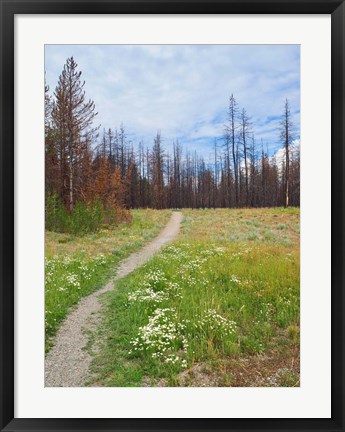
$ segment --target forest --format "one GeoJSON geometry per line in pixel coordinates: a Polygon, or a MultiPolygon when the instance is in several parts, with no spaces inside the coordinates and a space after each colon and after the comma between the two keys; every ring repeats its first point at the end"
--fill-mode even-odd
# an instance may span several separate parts
{"type": "MultiPolygon", "coordinates": [[[[45,348],[45,387],[300,387],[300,161],[298,128],[294,124],[285,85],[278,93],[282,112],[268,112],[263,115],[272,118],[266,142],[260,123],[235,99],[235,93],[224,94],[224,125],[216,124],[220,135],[207,134],[208,146],[191,147],[184,135],[172,139],[164,135],[164,124],[158,124],[149,143],[151,125],[168,122],[169,108],[163,121],[158,122],[153,114],[144,140],[132,139],[142,133],[125,128],[120,117],[118,127],[106,128],[99,124],[96,102],[88,97],[86,84],[74,58],[68,57],[54,91],[45,83],[45,348]]],[[[222,86],[217,111],[222,109],[222,86]]],[[[101,80],[100,74],[93,72],[95,81],[101,80]]],[[[117,101],[113,92],[112,108],[117,101]]]]}
{"type": "Polygon", "coordinates": [[[223,106],[227,113],[227,119],[222,136],[215,136],[212,148],[212,157],[207,160],[196,151],[191,153],[178,139],[169,145],[169,152],[164,144],[164,124],[160,126],[151,143],[132,142],[123,124],[106,130],[97,124],[97,114],[95,102],[87,98],[82,74],[74,58],[70,57],[66,61],[54,92],[45,84],[45,180],[46,202],[46,227],[59,231],[73,230],[71,226],[72,214],[76,217],[74,230],[80,225],[80,217],[84,216],[83,227],[87,230],[94,230],[101,224],[115,223],[130,217],[130,209],[139,208],[167,209],[174,208],[223,208],[300,206],[300,156],[298,140],[292,120],[288,99],[286,99],[277,124],[277,142],[282,150],[282,157],[270,155],[262,137],[258,143],[255,137],[255,126],[245,108],[241,108],[234,95],[224,95],[224,100],[228,99],[228,106],[223,106]]]}

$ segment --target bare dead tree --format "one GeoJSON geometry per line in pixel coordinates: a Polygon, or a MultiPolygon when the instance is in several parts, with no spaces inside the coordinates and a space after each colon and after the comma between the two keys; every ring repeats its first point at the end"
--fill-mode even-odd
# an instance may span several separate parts
{"type": "Polygon", "coordinates": [[[285,158],[284,181],[284,206],[287,207],[289,206],[289,202],[290,172],[290,147],[293,141],[293,136],[292,132],[293,126],[289,104],[288,99],[285,99],[284,110],[281,122],[280,123],[280,139],[284,149],[285,153],[285,158]]]}

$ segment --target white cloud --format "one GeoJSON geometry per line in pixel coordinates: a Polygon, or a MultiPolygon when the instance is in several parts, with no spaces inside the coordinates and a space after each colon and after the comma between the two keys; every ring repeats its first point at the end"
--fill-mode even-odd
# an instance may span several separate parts
{"type": "Polygon", "coordinates": [[[222,134],[229,96],[233,92],[241,107],[246,108],[253,121],[257,139],[263,138],[271,148],[276,147],[279,136],[277,129],[277,122],[267,121],[268,117],[281,115],[285,98],[290,99],[291,111],[297,113],[294,117],[295,124],[299,129],[299,46],[260,45],[254,46],[218,46],[206,45],[190,46],[186,45],[172,46],[118,46],[114,45],[98,46],[56,46],[46,46],[46,72],[48,84],[54,89],[59,74],[67,57],[73,55],[86,82],[85,88],[87,95],[95,101],[99,113],[98,120],[105,128],[118,126],[122,121],[134,140],[143,138],[150,145],[157,129],[161,129],[165,142],[169,143],[178,137],[182,143],[191,147],[199,145],[201,137],[212,146],[214,136],[222,134]]]}
{"type": "MultiPolygon", "coordinates": [[[[272,158],[272,159],[275,158],[278,167],[281,172],[285,159],[285,154],[286,156],[285,148],[282,147],[277,150],[272,158]]],[[[300,141],[301,140],[297,139],[293,141],[293,142],[290,149],[292,158],[298,152],[300,151],[300,141]]]]}

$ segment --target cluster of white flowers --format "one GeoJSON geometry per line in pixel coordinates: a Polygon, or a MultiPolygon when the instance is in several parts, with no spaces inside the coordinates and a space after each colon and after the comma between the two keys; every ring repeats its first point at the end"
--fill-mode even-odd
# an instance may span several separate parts
{"type": "Polygon", "coordinates": [[[148,319],[148,323],[144,326],[139,328],[136,337],[131,340],[131,347],[130,354],[148,354],[151,358],[170,365],[175,365],[181,368],[186,368],[188,364],[186,357],[188,346],[188,336],[191,326],[197,330],[204,331],[211,328],[225,336],[236,333],[236,323],[221,316],[213,309],[208,310],[202,314],[202,318],[196,324],[189,319],[179,320],[177,313],[175,308],[164,308],[162,303],[173,298],[182,298],[182,287],[203,286],[209,286],[210,282],[204,275],[205,263],[213,257],[222,255],[226,252],[226,248],[212,245],[195,253],[195,249],[185,244],[182,248],[172,245],[165,248],[158,258],[158,265],[163,262],[171,262],[180,263],[179,272],[170,282],[167,276],[162,270],[156,268],[147,272],[139,286],[127,296],[129,304],[136,302],[150,302],[156,308],[148,319]]]}
{"type": "Polygon", "coordinates": [[[226,247],[212,246],[211,249],[202,250],[200,253],[201,255],[208,256],[219,256],[224,255],[225,251],[226,253],[226,247]]]}
{"type": "Polygon", "coordinates": [[[106,260],[104,254],[98,254],[95,258],[96,263],[102,265],[106,263],[106,260]]]}
{"type": "Polygon", "coordinates": [[[54,277],[54,272],[55,274],[57,261],[55,258],[50,259],[46,258],[45,258],[45,278],[46,284],[48,284],[52,282],[54,277]]]}
{"type": "Polygon", "coordinates": [[[134,302],[139,301],[137,302],[151,301],[156,303],[160,303],[168,299],[168,293],[161,291],[155,292],[152,288],[148,287],[144,287],[128,294],[128,301],[130,302],[134,302]]]}
{"type": "Polygon", "coordinates": [[[45,274],[45,278],[46,284],[47,284],[51,283],[53,279],[53,275],[54,275],[52,271],[47,271],[46,269],[45,274]]]}
{"type": "Polygon", "coordinates": [[[245,248],[241,251],[236,252],[232,254],[233,259],[234,258],[241,257],[241,256],[249,254],[254,249],[247,247],[245,248]]]}
{"type": "Polygon", "coordinates": [[[148,286],[152,286],[150,285],[156,286],[167,281],[167,280],[164,274],[161,270],[157,269],[157,270],[152,271],[145,275],[144,280],[148,286]]]}
{"type": "Polygon", "coordinates": [[[192,271],[199,270],[202,266],[203,264],[207,262],[207,258],[205,257],[201,258],[197,258],[193,260],[192,260],[185,264],[181,266],[181,270],[185,270],[192,271]]]}
{"type": "Polygon", "coordinates": [[[130,353],[135,352],[143,352],[143,351],[151,353],[152,358],[162,360],[163,362],[175,364],[180,362],[182,367],[187,362],[183,362],[183,358],[173,353],[177,351],[184,353],[188,346],[188,342],[186,338],[182,333],[185,328],[184,324],[176,322],[177,318],[176,310],[173,308],[157,308],[149,318],[149,322],[146,326],[140,327],[137,337],[131,340],[132,350],[130,353]]]}
{"type": "Polygon", "coordinates": [[[173,260],[176,261],[188,261],[190,258],[190,253],[186,249],[190,248],[188,244],[185,244],[183,249],[179,247],[173,246],[169,246],[166,248],[164,250],[160,255],[160,259],[165,262],[168,262],[173,260]]]}
{"type": "Polygon", "coordinates": [[[236,275],[231,275],[230,280],[232,282],[239,285],[241,284],[241,282],[240,278],[236,275]]]}
{"type": "Polygon", "coordinates": [[[230,277],[230,281],[235,284],[242,287],[251,287],[253,283],[251,280],[247,279],[240,278],[239,276],[235,275],[231,275],[230,277]]]}
{"type": "Polygon", "coordinates": [[[204,317],[204,318],[199,321],[199,326],[202,328],[208,327],[212,330],[220,331],[224,334],[228,335],[236,333],[236,322],[225,318],[219,314],[213,309],[208,309],[204,317]]]}
{"type": "Polygon", "coordinates": [[[169,363],[174,365],[178,364],[183,368],[187,368],[188,364],[187,360],[182,358],[179,356],[175,354],[169,354],[171,355],[167,355],[164,360],[165,363],[169,363]]]}
{"type": "Polygon", "coordinates": [[[227,249],[223,247],[217,247],[216,245],[212,245],[207,249],[202,250],[198,252],[198,257],[191,259],[195,254],[191,245],[189,244],[184,244],[183,247],[178,247],[173,245],[166,248],[164,250],[160,255],[159,260],[165,262],[169,262],[173,260],[183,263],[187,262],[187,264],[183,264],[182,269],[189,270],[194,271],[192,270],[200,269],[202,265],[206,262],[209,257],[223,255],[227,249]]]}
{"type": "Polygon", "coordinates": [[[138,302],[147,302],[160,303],[171,298],[181,298],[181,287],[175,282],[168,281],[164,274],[161,270],[154,270],[145,275],[144,279],[142,283],[138,289],[134,291],[129,293],[127,298],[129,303],[138,302]]]}
{"type": "Polygon", "coordinates": [[[271,321],[273,316],[275,312],[275,308],[274,307],[271,303],[267,302],[263,302],[260,309],[256,315],[257,319],[255,322],[256,324],[261,326],[263,321],[264,322],[268,323],[267,322],[271,321]]]}
{"type": "Polygon", "coordinates": [[[56,263],[56,259],[54,258],[47,258],[46,256],[45,261],[45,267],[48,268],[54,268],[56,263]]]}
{"type": "Polygon", "coordinates": [[[290,305],[291,303],[291,299],[288,299],[290,298],[283,296],[285,297],[280,297],[278,300],[279,303],[285,305],[290,305]]]}
{"type": "Polygon", "coordinates": [[[63,264],[67,265],[71,263],[72,259],[71,260],[70,256],[67,255],[63,257],[63,261],[62,259],[63,264]]]}
{"type": "Polygon", "coordinates": [[[65,280],[67,284],[72,286],[75,287],[80,288],[80,283],[78,275],[74,274],[75,273],[70,273],[65,276],[65,280]]]}
{"type": "Polygon", "coordinates": [[[96,268],[90,267],[89,268],[86,264],[82,264],[77,268],[81,271],[81,275],[84,279],[89,280],[91,279],[92,273],[94,273],[95,269],[96,268]]]}
{"type": "Polygon", "coordinates": [[[68,290],[68,287],[73,287],[81,290],[81,285],[83,280],[91,280],[92,275],[95,271],[97,265],[102,264],[106,262],[104,256],[99,256],[95,259],[87,262],[80,258],[72,259],[68,256],[61,257],[55,256],[52,258],[45,258],[45,277],[46,289],[47,291],[56,290],[60,292],[64,292],[68,290]]]}
{"type": "Polygon", "coordinates": [[[214,247],[212,251],[214,253],[217,255],[224,255],[225,251],[226,253],[226,248],[224,247],[214,247]]]}

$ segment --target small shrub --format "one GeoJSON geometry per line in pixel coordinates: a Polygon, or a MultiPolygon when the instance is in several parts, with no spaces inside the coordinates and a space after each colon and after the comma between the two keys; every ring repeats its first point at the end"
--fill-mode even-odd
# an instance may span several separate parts
{"type": "Polygon", "coordinates": [[[68,219],[68,215],[66,210],[59,196],[55,192],[54,194],[50,194],[46,197],[45,208],[45,223],[46,229],[53,231],[63,232],[67,232],[68,219]]]}
{"type": "Polygon", "coordinates": [[[81,234],[85,234],[98,231],[103,225],[111,226],[115,226],[122,222],[131,222],[131,215],[130,211],[115,205],[104,205],[98,200],[87,202],[76,202],[73,211],[69,212],[65,207],[60,197],[55,193],[50,194],[46,197],[45,216],[46,229],[52,231],[67,233],[75,235],[81,234]]]}

